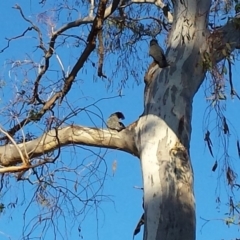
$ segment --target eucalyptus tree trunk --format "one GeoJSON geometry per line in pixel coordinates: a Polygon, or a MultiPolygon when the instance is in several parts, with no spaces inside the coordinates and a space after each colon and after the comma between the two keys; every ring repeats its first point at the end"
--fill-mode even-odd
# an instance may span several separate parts
{"type": "MultiPolygon", "coordinates": [[[[210,5],[210,1],[189,1],[175,1],[174,8],[174,20],[171,32],[168,41],[168,46],[167,57],[171,62],[170,67],[162,69],[158,68],[151,76],[148,84],[145,89],[145,101],[144,112],[138,122],[137,129],[137,146],[140,156],[143,176],[144,188],[145,226],[144,235],[144,240],[195,240],[195,204],[193,188],[193,172],[189,152],[191,133],[192,104],[193,98],[205,76],[200,52],[205,50],[204,48],[208,36],[207,23],[208,13],[210,5]]],[[[150,73],[154,69],[149,69],[150,73]]]]}

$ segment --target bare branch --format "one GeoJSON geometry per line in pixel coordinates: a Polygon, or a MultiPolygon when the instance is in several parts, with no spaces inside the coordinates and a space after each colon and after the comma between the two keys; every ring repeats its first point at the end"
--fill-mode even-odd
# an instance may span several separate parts
{"type": "Polygon", "coordinates": [[[89,13],[89,17],[93,18],[94,6],[94,0],[90,0],[90,6],[89,13]]]}
{"type": "Polygon", "coordinates": [[[33,30],[33,27],[28,27],[23,33],[17,36],[10,38],[6,38],[7,42],[7,46],[0,50],[0,53],[4,52],[6,49],[10,47],[10,42],[17,39],[22,37],[26,35],[25,34],[29,31],[33,30]]]}
{"type": "MultiPolygon", "coordinates": [[[[56,131],[56,129],[50,131],[44,134],[40,137],[36,139],[32,140],[28,142],[17,144],[8,144],[4,146],[0,147],[0,164],[3,166],[0,168],[0,172],[8,172],[4,171],[5,167],[11,167],[10,170],[15,171],[20,170],[15,167],[19,167],[22,171],[22,166],[14,166],[22,162],[22,155],[27,154],[32,160],[35,158],[57,149],[64,146],[76,144],[98,147],[116,149],[127,152],[137,156],[139,155],[137,149],[135,145],[134,134],[134,123],[127,128],[119,132],[105,129],[90,128],[86,127],[73,125],[67,127],[61,128],[56,131]],[[22,154],[18,152],[21,151],[22,154]]],[[[37,165],[28,166],[30,168],[43,163],[40,160],[35,163],[37,165]]]]}
{"type": "Polygon", "coordinates": [[[96,45],[96,38],[99,32],[102,28],[104,19],[105,8],[106,9],[107,0],[100,0],[99,4],[96,17],[94,20],[93,25],[87,39],[88,43],[84,51],[73,68],[68,77],[65,81],[65,83],[63,87],[62,92],[61,100],[62,100],[64,96],[68,93],[76,76],[79,71],[83,66],[83,65],[93,50],[95,49],[96,45]]]}
{"type": "MultiPolygon", "coordinates": [[[[55,102],[62,96],[61,93],[62,92],[57,92],[46,102],[42,108],[37,114],[37,118],[33,119],[29,115],[28,117],[24,119],[20,122],[12,127],[11,129],[7,131],[8,134],[12,136],[22,128],[31,122],[34,121],[40,120],[42,117],[46,112],[46,111],[50,110],[55,106],[55,102]]],[[[1,137],[0,140],[8,139],[5,136],[3,137],[1,137]]]]}
{"type": "MultiPolygon", "coordinates": [[[[120,1],[121,0],[113,0],[112,4],[111,4],[107,7],[105,12],[104,15],[104,19],[108,18],[117,8],[120,4],[119,5],[120,1]]],[[[122,4],[122,1],[121,2],[122,4]]]]}
{"type": "Polygon", "coordinates": [[[16,4],[14,7],[15,9],[19,10],[21,15],[25,21],[26,21],[32,25],[32,29],[34,29],[38,34],[39,39],[40,43],[39,47],[46,53],[47,51],[44,46],[43,41],[42,33],[41,32],[39,28],[34,24],[33,23],[33,22],[26,18],[20,6],[16,4]]]}
{"type": "Polygon", "coordinates": [[[144,4],[148,3],[153,4],[162,9],[165,16],[169,23],[172,23],[173,21],[173,17],[169,10],[168,6],[167,5],[162,2],[164,1],[158,0],[132,0],[128,2],[129,3],[121,7],[125,7],[130,5],[134,3],[135,4],[144,4]]]}

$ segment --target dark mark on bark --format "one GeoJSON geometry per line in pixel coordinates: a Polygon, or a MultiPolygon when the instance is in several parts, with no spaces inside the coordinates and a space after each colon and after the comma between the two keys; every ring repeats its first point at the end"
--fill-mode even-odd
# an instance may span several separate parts
{"type": "Polygon", "coordinates": [[[169,88],[167,89],[166,90],[163,96],[163,104],[166,105],[166,102],[168,98],[169,94],[169,88]]]}
{"type": "Polygon", "coordinates": [[[180,119],[178,126],[178,130],[179,136],[180,138],[182,134],[184,129],[184,117],[183,115],[180,119]]]}

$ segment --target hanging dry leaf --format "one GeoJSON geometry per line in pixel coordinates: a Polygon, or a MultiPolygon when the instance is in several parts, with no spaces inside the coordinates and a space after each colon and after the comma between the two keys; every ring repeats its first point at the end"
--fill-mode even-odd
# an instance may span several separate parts
{"type": "Polygon", "coordinates": [[[218,165],[217,161],[215,161],[215,163],[213,167],[212,166],[212,170],[214,173],[218,165]]]}
{"type": "Polygon", "coordinates": [[[112,164],[112,169],[113,177],[117,168],[117,160],[114,160],[112,164]]]}

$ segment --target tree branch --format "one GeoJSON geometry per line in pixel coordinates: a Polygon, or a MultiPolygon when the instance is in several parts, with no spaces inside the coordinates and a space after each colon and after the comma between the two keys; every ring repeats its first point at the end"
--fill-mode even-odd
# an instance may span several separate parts
{"type": "MultiPolygon", "coordinates": [[[[0,172],[17,171],[22,170],[22,165],[15,166],[22,163],[22,158],[27,154],[31,160],[32,163],[34,158],[41,156],[47,153],[55,150],[64,146],[76,144],[90,146],[107,148],[116,149],[130,153],[136,156],[140,155],[139,154],[135,144],[134,125],[132,124],[127,128],[119,132],[106,129],[91,128],[80,126],[73,125],[58,129],[51,130],[40,137],[36,139],[24,143],[16,144],[18,145],[9,144],[0,147],[0,163],[3,168],[0,168],[0,172]]],[[[32,168],[39,165],[40,160],[34,162],[35,163],[28,167],[32,168]]],[[[25,171],[27,166],[24,166],[25,171]]]]}
{"type": "Polygon", "coordinates": [[[169,5],[164,4],[162,0],[132,0],[130,1],[125,5],[121,7],[124,7],[128,6],[134,3],[135,4],[146,4],[146,3],[150,4],[154,4],[155,5],[163,10],[164,15],[170,24],[171,23],[173,22],[173,16],[170,12],[168,6],[169,5]]]}
{"type": "Polygon", "coordinates": [[[96,17],[93,22],[93,25],[87,39],[88,44],[87,45],[84,51],[73,68],[71,72],[66,80],[62,90],[62,94],[61,99],[62,101],[63,98],[68,92],[71,88],[73,82],[76,76],[79,71],[83,66],[85,62],[93,50],[95,49],[96,45],[96,38],[98,34],[101,30],[103,26],[104,17],[107,1],[108,0],[100,0],[99,4],[96,17]]]}
{"type": "MultiPolygon", "coordinates": [[[[103,19],[107,18],[113,11],[115,11],[119,3],[119,0],[114,0],[113,3],[106,8],[106,1],[100,1],[97,14],[95,18],[88,17],[71,22],[63,26],[53,33],[50,42],[47,52],[44,48],[45,58],[45,63],[44,67],[38,75],[34,85],[33,96],[31,102],[33,103],[36,99],[44,105],[38,114],[38,120],[44,115],[46,111],[52,109],[59,98],[62,100],[63,98],[68,92],[71,88],[71,86],[78,72],[82,67],[85,62],[95,47],[95,40],[99,30],[101,30],[103,22],[103,19]],[[80,24],[90,23],[93,22],[93,25],[88,37],[88,44],[84,51],[77,61],[68,77],[65,81],[65,83],[61,91],[56,92],[47,102],[43,102],[39,99],[38,94],[38,87],[40,80],[45,72],[47,71],[49,64],[49,60],[53,54],[56,41],[57,37],[62,33],[74,27],[78,27],[80,24]]],[[[25,125],[26,125],[32,121],[31,117],[27,117],[27,118],[23,120],[8,131],[9,135],[14,135],[20,129],[25,125]]],[[[40,36],[40,30],[29,20],[24,16],[20,6],[16,5],[15,8],[19,10],[21,14],[26,21],[31,23],[31,25],[37,29],[40,36]]],[[[0,139],[4,139],[5,137],[0,139]]]]}
{"type": "MultiPolygon", "coordinates": [[[[53,109],[55,105],[57,100],[61,101],[71,88],[71,86],[79,70],[80,70],[92,51],[93,51],[95,47],[94,42],[103,20],[109,17],[117,8],[126,6],[121,5],[126,2],[131,4],[135,3],[136,4],[150,3],[162,8],[166,7],[161,0],[132,0],[128,1],[118,0],[113,0],[111,4],[105,8],[100,7],[103,3],[100,2],[99,8],[101,11],[100,18],[97,13],[95,18],[89,15],[89,16],[75,20],[64,25],[52,33],[49,44],[48,48],[44,48],[44,46],[41,33],[39,28],[33,24],[30,20],[26,18],[21,9],[20,6],[16,5],[15,8],[19,10],[22,16],[27,22],[31,24],[32,28],[38,33],[40,42],[39,46],[44,52],[45,63],[38,74],[34,86],[33,95],[31,101],[33,104],[37,100],[43,106],[37,115],[37,120],[35,117],[34,121],[40,120],[45,113],[49,110],[53,109]],[[93,23],[92,31],[90,33],[88,39],[88,43],[84,51],[81,56],[78,60],[70,73],[66,79],[64,85],[62,89],[58,91],[46,102],[40,99],[38,95],[38,89],[39,83],[42,77],[48,69],[49,65],[49,61],[52,56],[54,52],[56,40],[59,36],[68,30],[79,26],[84,24],[88,24],[93,23]],[[97,25],[93,24],[97,18],[98,20],[97,25]]],[[[28,124],[33,121],[29,115],[19,123],[12,127],[8,132],[12,136],[24,126],[28,124]]],[[[5,137],[0,139],[1,140],[5,139],[5,137]]]]}
{"type": "Polygon", "coordinates": [[[209,38],[209,46],[211,55],[213,62],[219,62],[223,59],[226,58],[226,53],[230,54],[231,52],[240,47],[240,18],[236,17],[227,22],[226,25],[220,28],[213,31],[209,38]]]}

